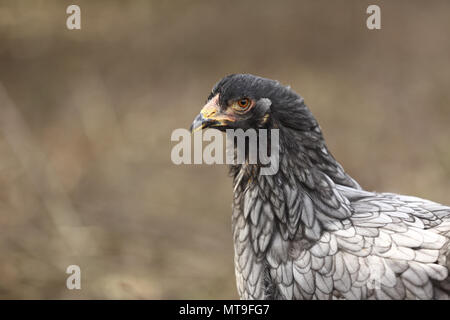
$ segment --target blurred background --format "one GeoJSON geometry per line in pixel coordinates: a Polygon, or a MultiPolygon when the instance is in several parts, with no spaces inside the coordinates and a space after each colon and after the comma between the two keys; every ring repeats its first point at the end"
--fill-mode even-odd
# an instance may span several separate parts
{"type": "Polygon", "coordinates": [[[343,166],[366,189],[411,194],[450,205],[450,39],[450,1],[222,1],[2,1],[0,10],[0,298],[109,299],[220,299],[236,298],[231,231],[231,182],[225,166],[173,165],[170,159],[172,131],[177,128],[187,128],[200,109],[214,83],[227,74],[245,72],[279,80],[301,94],[321,124],[330,149],[343,166]],[[366,28],[366,8],[370,3],[381,6],[381,30],[371,31],[366,28]],[[73,264],[81,266],[81,290],[67,290],[65,268],[73,264]],[[81,30],[68,30],[66,9],[71,3],[81,6],[81,30]]]}

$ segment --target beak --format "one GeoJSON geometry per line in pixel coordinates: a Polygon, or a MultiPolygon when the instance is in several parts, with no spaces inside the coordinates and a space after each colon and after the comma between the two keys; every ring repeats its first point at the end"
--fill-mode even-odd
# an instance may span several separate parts
{"type": "Polygon", "coordinates": [[[211,127],[215,121],[208,119],[204,118],[202,114],[203,113],[201,113],[197,115],[190,127],[191,134],[192,133],[201,130],[208,127],[211,127]]]}
{"type": "Polygon", "coordinates": [[[214,98],[210,99],[200,112],[196,117],[191,125],[190,129],[191,133],[207,128],[212,127],[222,127],[227,126],[230,122],[234,122],[235,120],[233,116],[229,114],[221,112],[220,107],[218,101],[218,94],[214,98]]]}

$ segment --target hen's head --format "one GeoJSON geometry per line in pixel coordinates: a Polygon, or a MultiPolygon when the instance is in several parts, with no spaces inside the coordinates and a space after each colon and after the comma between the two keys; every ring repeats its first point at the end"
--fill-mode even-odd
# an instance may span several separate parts
{"type": "Polygon", "coordinates": [[[302,98],[288,87],[282,85],[277,81],[248,74],[234,74],[225,77],[216,84],[208,97],[207,102],[190,127],[192,131],[208,128],[215,128],[223,131],[227,129],[243,129],[276,128],[285,127],[303,131],[311,130],[317,128],[317,122],[304,104],[302,98]]]}
{"type": "MultiPolygon", "coordinates": [[[[215,85],[199,115],[195,119],[191,126],[191,132],[207,128],[214,128],[224,131],[228,129],[279,129],[281,168],[281,174],[292,176],[292,172],[299,176],[298,179],[312,186],[307,177],[316,176],[318,181],[326,173],[334,182],[351,187],[360,188],[358,184],[348,175],[330,153],[323,138],[321,130],[313,115],[304,103],[303,98],[297,94],[289,87],[282,85],[276,81],[248,74],[234,74],[225,77],[215,85]]],[[[240,166],[233,166],[235,174],[240,171],[240,166]]]]}

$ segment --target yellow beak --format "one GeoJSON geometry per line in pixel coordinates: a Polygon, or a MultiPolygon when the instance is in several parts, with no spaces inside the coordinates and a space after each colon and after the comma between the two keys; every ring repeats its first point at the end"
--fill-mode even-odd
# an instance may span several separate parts
{"type": "Polygon", "coordinates": [[[235,118],[231,114],[223,113],[220,108],[218,99],[218,95],[209,100],[196,117],[191,125],[190,129],[192,133],[205,128],[212,127],[218,127],[225,126],[229,123],[235,121],[235,118]]]}

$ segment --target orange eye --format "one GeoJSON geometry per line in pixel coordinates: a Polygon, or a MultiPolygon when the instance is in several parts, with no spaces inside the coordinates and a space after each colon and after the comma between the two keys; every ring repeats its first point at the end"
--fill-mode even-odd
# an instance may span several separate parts
{"type": "Polygon", "coordinates": [[[243,108],[247,108],[250,104],[250,100],[248,98],[244,98],[239,100],[238,101],[237,103],[239,107],[243,108]]]}

